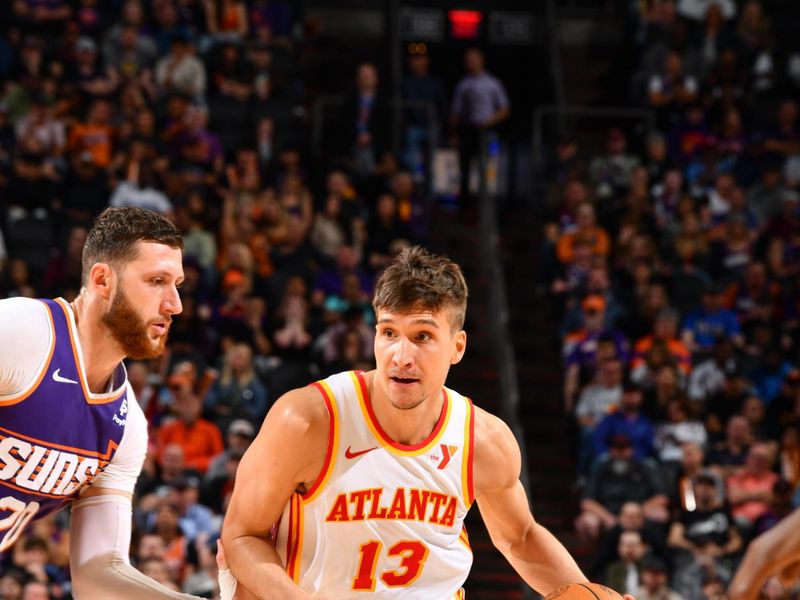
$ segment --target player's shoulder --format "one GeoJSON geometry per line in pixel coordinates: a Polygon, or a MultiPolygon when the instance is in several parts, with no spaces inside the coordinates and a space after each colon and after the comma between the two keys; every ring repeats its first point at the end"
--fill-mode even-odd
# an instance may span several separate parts
{"type": "Polygon", "coordinates": [[[46,304],[40,300],[24,297],[14,297],[10,298],[0,299],[0,318],[11,321],[17,318],[27,319],[38,318],[46,319],[48,310],[46,304]]]}
{"type": "Polygon", "coordinates": [[[521,465],[521,458],[519,446],[510,428],[503,420],[476,405],[475,410],[474,443],[473,465],[476,495],[480,494],[482,490],[506,487],[518,479],[521,465]]]}
{"type": "Polygon", "coordinates": [[[316,386],[311,385],[291,390],[282,395],[274,404],[267,415],[267,423],[273,427],[284,429],[295,433],[315,431],[320,428],[327,428],[329,421],[329,414],[323,394],[316,386]]]}
{"type": "Polygon", "coordinates": [[[502,449],[509,444],[516,445],[516,441],[510,428],[502,419],[491,413],[477,406],[474,406],[475,416],[474,440],[476,451],[492,450],[498,448],[502,449]]]}

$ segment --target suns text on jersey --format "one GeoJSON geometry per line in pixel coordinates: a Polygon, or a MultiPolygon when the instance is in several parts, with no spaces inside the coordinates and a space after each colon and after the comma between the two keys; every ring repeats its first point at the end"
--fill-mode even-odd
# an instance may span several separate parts
{"type": "Polygon", "coordinates": [[[390,499],[383,488],[371,488],[338,494],[326,518],[326,522],[345,522],[377,519],[425,521],[434,524],[451,527],[455,524],[458,501],[457,497],[435,491],[398,487],[390,499]]]}
{"type": "Polygon", "coordinates": [[[55,497],[65,497],[71,495],[93,479],[107,463],[95,457],[87,457],[72,451],[48,447],[23,440],[8,435],[0,441],[0,481],[17,488],[55,497]]]}

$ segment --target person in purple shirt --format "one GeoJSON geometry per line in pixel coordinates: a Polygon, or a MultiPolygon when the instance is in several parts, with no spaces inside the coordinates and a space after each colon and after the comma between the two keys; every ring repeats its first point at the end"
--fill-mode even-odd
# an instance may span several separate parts
{"type": "Polygon", "coordinates": [[[614,436],[622,434],[629,438],[633,447],[635,457],[641,459],[650,457],[653,453],[653,445],[654,429],[652,423],[641,411],[643,399],[642,389],[636,382],[628,381],[623,387],[619,410],[607,416],[597,425],[594,435],[594,445],[596,456],[601,457],[608,453],[610,442],[614,436]]]}
{"type": "Polygon", "coordinates": [[[465,53],[464,60],[467,73],[456,86],[451,107],[451,125],[453,130],[457,132],[458,140],[460,171],[460,196],[462,203],[470,204],[468,189],[470,162],[479,152],[481,133],[493,129],[510,116],[510,103],[503,83],[485,70],[485,57],[479,48],[469,48],[465,53]]]}

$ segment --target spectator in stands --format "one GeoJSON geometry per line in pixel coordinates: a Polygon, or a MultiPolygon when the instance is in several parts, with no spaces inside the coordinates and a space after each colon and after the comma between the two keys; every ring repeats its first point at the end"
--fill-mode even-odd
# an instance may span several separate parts
{"type": "Polygon", "coordinates": [[[627,192],[633,170],[640,165],[640,159],[627,151],[627,140],[622,130],[618,128],[613,128],[608,131],[606,142],[606,152],[593,158],[589,166],[589,173],[591,181],[595,187],[595,193],[600,202],[623,195],[627,192]]]}
{"type": "Polygon", "coordinates": [[[404,78],[402,88],[402,98],[411,103],[405,110],[405,118],[407,125],[405,129],[405,162],[408,169],[417,174],[427,171],[427,162],[433,150],[431,144],[435,141],[430,138],[430,127],[446,122],[447,110],[444,85],[440,78],[430,73],[430,57],[426,43],[409,44],[408,73],[404,78]]]}
{"type": "Polygon", "coordinates": [[[411,231],[407,224],[400,220],[395,197],[389,193],[384,193],[378,197],[374,214],[370,220],[366,234],[365,258],[368,266],[373,272],[379,272],[391,263],[393,257],[392,246],[394,241],[401,240],[409,241],[413,239],[411,231]]]}
{"type": "Polygon", "coordinates": [[[469,189],[469,177],[471,161],[478,156],[481,142],[481,134],[493,131],[496,127],[509,118],[511,112],[509,99],[503,83],[485,70],[485,57],[480,49],[473,47],[464,52],[465,77],[461,79],[454,90],[450,113],[450,123],[452,130],[456,133],[459,153],[460,180],[459,195],[463,206],[470,210],[474,208],[469,189]]]}
{"type": "Polygon", "coordinates": [[[728,477],[726,481],[728,496],[732,514],[738,527],[744,532],[747,538],[752,533],[756,520],[769,509],[769,504],[772,499],[772,490],[779,476],[770,469],[773,461],[773,454],[769,446],[763,443],[756,443],[749,448],[742,468],[728,477]]]}
{"type": "Polygon", "coordinates": [[[717,284],[712,284],[703,292],[702,305],[687,315],[682,325],[681,337],[686,346],[696,355],[706,355],[712,351],[716,340],[724,337],[728,338],[736,345],[742,345],[741,329],[735,313],[723,306],[723,300],[724,288],[717,284]]]}
{"type": "Polygon", "coordinates": [[[604,580],[608,586],[624,594],[633,594],[638,590],[640,581],[641,562],[647,550],[638,531],[625,531],[619,536],[618,549],[619,559],[607,567],[604,580]]]}
{"type": "Polygon", "coordinates": [[[222,436],[217,426],[201,417],[202,401],[185,375],[173,375],[169,382],[175,400],[174,409],[177,418],[161,426],[158,431],[159,462],[163,465],[165,447],[175,442],[183,448],[186,466],[205,474],[211,460],[223,450],[222,436]]]}
{"type": "Polygon", "coordinates": [[[591,379],[594,375],[597,365],[598,351],[603,342],[609,342],[613,347],[613,355],[622,360],[628,360],[628,346],[627,341],[620,331],[613,329],[606,329],[604,325],[605,317],[605,301],[601,295],[589,295],[582,302],[584,328],[570,332],[564,340],[562,351],[566,369],[564,385],[565,406],[567,411],[571,411],[580,386],[580,382],[591,379]]]}
{"type": "Polygon", "coordinates": [[[596,223],[594,206],[587,202],[577,208],[576,226],[574,230],[564,234],[559,238],[556,250],[558,259],[561,263],[568,264],[573,262],[575,258],[575,246],[579,243],[587,244],[591,249],[592,255],[596,257],[607,257],[611,249],[608,233],[596,223]]]}
{"type": "Polygon", "coordinates": [[[596,457],[603,457],[609,452],[612,442],[620,436],[629,441],[633,448],[635,458],[644,459],[653,455],[653,446],[654,432],[652,422],[641,412],[643,397],[641,385],[629,380],[623,386],[619,409],[606,416],[598,423],[594,433],[594,449],[596,457]]]}
{"type": "Polygon", "coordinates": [[[119,84],[119,75],[113,68],[103,66],[98,51],[97,43],[91,37],[81,36],[75,44],[74,61],[67,65],[64,75],[65,86],[69,89],[73,89],[88,101],[97,100],[103,98],[108,98],[116,92],[119,84]]]}
{"type": "Polygon", "coordinates": [[[731,514],[719,497],[715,479],[707,473],[701,473],[694,478],[695,508],[682,510],[670,529],[668,543],[675,553],[674,558],[675,570],[674,577],[675,589],[685,598],[701,598],[701,589],[704,576],[709,573],[722,574],[728,579],[731,572],[731,556],[742,548],[742,541],[731,514]]]}
{"type": "Polygon", "coordinates": [[[220,431],[226,431],[235,420],[244,419],[253,423],[261,423],[268,409],[268,396],[266,388],[255,373],[252,348],[246,343],[239,342],[232,345],[226,351],[220,377],[215,380],[204,401],[206,412],[220,431]]]}
{"type": "Polygon", "coordinates": [[[579,395],[575,411],[575,415],[579,429],[578,452],[578,473],[584,476],[589,473],[594,455],[594,447],[593,442],[595,429],[598,423],[608,415],[618,409],[622,395],[623,370],[621,360],[617,357],[606,359],[599,363],[594,379],[582,389],[579,395]]]}
{"type": "Polygon", "coordinates": [[[784,428],[791,426],[800,418],[800,369],[794,369],[789,372],[784,380],[779,394],[770,404],[767,408],[766,422],[770,439],[779,439],[784,428]]]}
{"type": "Polygon", "coordinates": [[[243,0],[204,0],[207,30],[215,39],[226,41],[237,41],[247,34],[249,28],[247,7],[243,0]]]}
{"type": "Polygon", "coordinates": [[[706,405],[705,414],[705,422],[707,430],[712,437],[718,437],[734,414],[739,413],[744,402],[749,395],[748,384],[739,365],[735,365],[726,369],[725,376],[721,389],[710,397],[706,405]]]}
{"type": "Polygon", "coordinates": [[[666,562],[661,558],[652,554],[646,554],[642,560],[640,571],[640,585],[638,589],[635,593],[637,599],[646,600],[683,600],[682,596],[669,587],[669,570],[666,562]]]}
{"type": "Polygon", "coordinates": [[[176,32],[171,39],[169,46],[169,53],[158,61],[155,68],[155,76],[157,84],[164,94],[176,93],[183,94],[191,98],[201,98],[206,91],[206,73],[204,65],[194,53],[194,47],[185,33],[176,32]]]}
{"type": "Polygon", "coordinates": [[[750,435],[748,422],[742,415],[732,415],[725,425],[725,435],[724,439],[714,444],[708,454],[708,464],[726,476],[734,472],[744,463],[752,441],[750,435]]]}
{"type": "Polygon", "coordinates": [[[654,444],[657,456],[662,463],[679,463],[682,459],[684,444],[693,443],[700,447],[706,446],[707,434],[703,422],[690,418],[689,406],[683,398],[677,397],[670,400],[666,406],[666,421],[656,425],[654,444]]]}
{"type": "Polygon", "coordinates": [[[604,533],[600,541],[599,549],[595,556],[594,562],[589,571],[589,576],[593,578],[605,573],[608,565],[619,558],[618,548],[620,537],[624,532],[634,531],[638,533],[651,554],[666,557],[665,537],[657,524],[646,520],[642,505],[636,502],[625,502],[621,508],[617,524],[612,528],[604,533]]]}
{"type": "Polygon", "coordinates": [[[672,50],[666,54],[662,71],[652,77],[648,85],[649,105],[658,111],[662,124],[668,125],[677,121],[684,112],[686,107],[696,100],[698,93],[698,82],[694,77],[685,73],[682,56],[678,51],[672,50]]]}
{"type": "Polygon", "coordinates": [[[692,442],[683,443],[680,463],[675,469],[675,465],[663,465],[662,468],[667,478],[672,479],[668,483],[670,499],[670,505],[674,514],[679,514],[680,511],[688,511],[695,510],[697,503],[696,498],[697,494],[695,488],[696,477],[702,473],[712,477],[715,481],[718,497],[724,501],[726,491],[723,478],[713,470],[704,468],[705,452],[701,446],[692,442]]]}
{"type": "Polygon", "coordinates": [[[71,130],[67,144],[67,148],[72,156],[83,158],[82,153],[87,152],[92,162],[99,167],[106,168],[110,163],[113,155],[115,130],[111,124],[112,108],[109,102],[103,99],[98,99],[93,101],[87,113],[86,123],[75,124],[71,130]]]}
{"type": "Polygon", "coordinates": [[[763,159],[769,162],[781,165],[781,169],[787,182],[796,183],[800,178],[795,161],[790,158],[800,154],[800,128],[798,124],[798,103],[792,99],[787,99],[782,101],[778,107],[774,125],[768,128],[759,135],[761,142],[760,149],[763,154],[763,159]]]}
{"type": "Polygon", "coordinates": [[[723,18],[728,21],[734,18],[737,15],[736,4],[733,0],[678,0],[677,5],[677,10],[679,15],[693,22],[699,23],[702,22],[711,6],[716,5],[720,7],[723,18]]]}
{"type": "Polygon", "coordinates": [[[665,359],[675,364],[678,368],[682,377],[687,377],[691,370],[691,355],[687,347],[677,336],[677,329],[679,317],[678,313],[672,309],[666,308],[658,312],[653,327],[652,333],[636,341],[631,362],[631,378],[640,383],[652,384],[660,361],[654,361],[652,355],[654,350],[665,353],[665,359]]]}
{"type": "Polygon", "coordinates": [[[670,361],[658,366],[653,375],[652,381],[653,385],[645,391],[642,412],[655,423],[667,420],[667,411],[669,403],[674,400],[685,401],[685,395],[683,391],[683,384],[680,373],[676,365],[670,361]]]}
{"type": "Polygon", "coordinates": [[[759,261],[753,261],[747,265],[742,279],[736,282],[726,290],[726,305],[730,307],[736,312],[741,328],[746,330],[756,322],[772,322],[782,316],[782,307],[781,289],[779,285],[768,278],[766,267],[764,263],[759,261]]]}
{"type": "Polygon", "coordinates": [[[382,93],[379,89],[379,75],[376,65],[365,61],[357,67],[355,82],[355,90],[345,102],[342,114],[340,139],[344,146],[343,151],[350,159],[357,174],[365,177],[373,174],[384,151],[388,146],[388,133],[387,129],[389,110],[382,93]]]}
{"type": "Polygon", "coordinates": [[[758,219],[760,224],[766,224],[772,218],[781,212],[782,204],[782,194],[784,190],[782,183],[782,174],[779,165],[772,163],[767,163],[761,170],[761,176],[759,182],[749,188],[746,194],[748,207],[752,210],[758,219]]]}
{"type": "Polygon", "coordinates": [[[364,246],[364,225],[361,219],[345,212],[342,205],[343,201],[341,197],[331,193],[325,200],[323,209],[315,215],[309,238],[312,244],[329,263],[333,263],[341,247],[345,245],[360,248],[364,246]]]}
{"type": "Polygon", "coordinates": [[[618,517],[624,503],[632,501],[641,504],[647,519],[659,523],[665,523],[668,519],[668,500],[660,474],[653,464],[636,458],[629,438],[623,434],[617,434],[610,442],[607,457],[599,461],[592,471],[581,501],[581,512],[576,521],[576,529],[579,535],[588,540],[597,540],[602,532],[610,529],[618,523],[618,517]]]}

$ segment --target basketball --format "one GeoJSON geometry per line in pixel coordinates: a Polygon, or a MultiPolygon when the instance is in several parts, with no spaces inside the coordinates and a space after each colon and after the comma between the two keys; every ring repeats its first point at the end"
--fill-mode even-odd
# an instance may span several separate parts
{"type": "Polygon", "coordinates": [[[596,583],[574,583],[557,589],[546,596],[544,600],[553,600],[557,598],[559,600],[622,600],[622,596],[616,591],[606,586],[596,583]]]}

